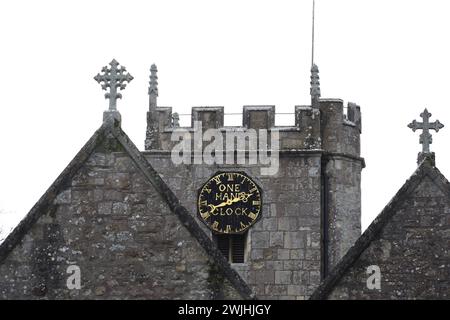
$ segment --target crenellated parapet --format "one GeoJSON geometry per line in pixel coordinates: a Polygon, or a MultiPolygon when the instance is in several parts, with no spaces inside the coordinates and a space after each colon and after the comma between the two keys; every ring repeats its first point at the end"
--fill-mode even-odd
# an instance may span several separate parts
{"type": "Polygon", "coordinates": [[[336,99],[320,99],[318,109],[310,106],[294,106],[295,126],[275,126],[275,120],[276,110],[275,106],[244,106],[242,113],[242,124],[234,126],[224,126],[224,107],[209,106],[199,107],[193,107],[191,113],[191,127],[179,127],[178,122],[174,120],[172,107],[156,107],[154,118],[149,111],[147,119],[147,128],[154,128],[153,139],[155,147],[151,147],[146,144],[146,150],[153,150],[170,151],[174,144],[170,139],[175,130],[185,130],[189,132],[194,132],[196,122],[201,124],[202,130],[215,129],[224,134],[229,131],[238,131],[242,132],[266,130],[270,133],[273,129],[279,131],[279,144],[280,150],[292,151],[309,150],[320,150],[339,153],[347,153],[353,156],[359,156],[360,149],[361,115],[359,106],[349,102],[346,113],[344,113],[343,101],[336,99]],[[148,122],[155,118],[155,123],[148,122]]]}

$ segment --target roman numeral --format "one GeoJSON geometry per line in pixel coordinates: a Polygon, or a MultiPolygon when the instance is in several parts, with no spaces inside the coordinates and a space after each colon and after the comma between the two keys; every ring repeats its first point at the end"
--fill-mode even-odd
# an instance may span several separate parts
{"type": "Polygon", "coordinates": [[[206,188],[205,186],[204,190],[209,194],[211,193],[212,189],[206,188]]]}
{"type": "Polygon", "coordinates": [[[233,173],[229,173],[227,174],[228,178],[228,181],[234,181],[234,174],[233,173]]]}
{"type": "Polygon", "coordinates": [[[240,222],[241,231],[242,230],[244,229],[247,228],[247,225],[242,222],[240,222]]]}
{"type": "Polygon", "coordinates": [[[210,215],[209,211],[205,211],[207,212],[201,212],[201,217],[205,220],[209,218],[210,216],[210,215]]]}
{"type": "Polygon", "coordinates": [[[255,187],[250,190],[248,191],[251,193],[255,192],[256,190],[257,192],[257,188],[255,187]]]}
{"type": "Polygon", "coordinates": [[[259,201],[253,201],[252,204],[255,205],[259,205],[262,203],[259,201]]]}
{"type": "Polygon", "coordinates": [[[222,183],[220,179],[220,176],[217,176],[212,179],[217,183],[215,184],[221,184],[222,183]]]}
{"type": "Polygon", "coordinates": [[[207,206],[207,201],[205,200],[203,201],[201,201],[200,204],[202,206],[207,206]]]}
{"type": "Polygon", "coordinates": [[[252,219],[253,220],[255,220],[257,217],[255,213],[250,212],[248,215],[248,217],[252,219]]]}

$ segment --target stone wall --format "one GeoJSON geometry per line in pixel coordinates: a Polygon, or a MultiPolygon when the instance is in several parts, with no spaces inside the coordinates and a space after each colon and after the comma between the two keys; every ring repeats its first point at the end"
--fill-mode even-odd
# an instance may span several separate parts
{"type": "Polygon", "coordinates": [[[7,299],[203,299],[240,297],[212,263],[205,251],[180,222],[178,217],[172,213],[156,191],[144,178],[134,165],[130,157],[124,152],[104,152],[97,150],[78,171],[74,177],[63,189],[18,244],[0,264],[0,298],[7,299]],[[81,289],[69,290],[66,283],[71,273],[67,274],[68,266],[79,266],[81,273],[81,289]]]}

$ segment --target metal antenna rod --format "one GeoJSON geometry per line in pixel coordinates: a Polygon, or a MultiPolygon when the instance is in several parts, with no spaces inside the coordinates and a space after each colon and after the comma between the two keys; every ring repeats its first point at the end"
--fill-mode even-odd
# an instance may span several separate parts
{"type": "Polygon", "coordinates": [[[314,63],[314,57],[315,33],[315,0],[313,0],[312,18],[312,64],[311,64],[313,67],[314,63]]]}

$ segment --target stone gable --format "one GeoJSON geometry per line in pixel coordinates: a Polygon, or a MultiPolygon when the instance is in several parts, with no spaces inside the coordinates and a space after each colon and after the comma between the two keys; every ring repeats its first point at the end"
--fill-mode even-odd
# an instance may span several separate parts
{"type": "Polygon", "coordinates": [[[448,299],[450,294],[450,194],[448,182],[437,169],[425,161],[386,208],[353,247],[311,297],[315,299],[448,299]],[[367,273],[370,266],[379,266],[381,277],[381,289],[369,289],[367,283],[368,277],[374,273],[367,273]]]}
{"type": "MultiPolygon", "coordinates": [[[[185,226],[189,221],[180,224],[183,208],[178,207],[176,212],[166,201],[167,192],[160,188],[165,183],[152,184],[143,172],[141,167],[150,165],[137,158],[130,141],[121,130],[109,131],[102,127],[86,145],[27,216],[0,247],[0,299],[96,299],[190,299],[249,298],[244,284],[237,290],[235,286],[239,278],[225,261],[216,261],[220,253],[212,243],[206,243],[199,230],[185,226]],[[67,286],[67,279],[72,275],[69,266],[79,267],[81,274],[81,289],[70,290],[67,286]],[[223,268],[238,278],[229,278],[223,268]]],[[[152,172],[146,172],[147,176],[152,176],[152,172]]]]}

